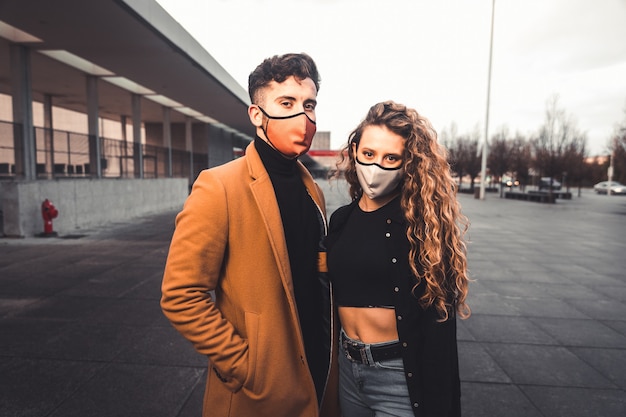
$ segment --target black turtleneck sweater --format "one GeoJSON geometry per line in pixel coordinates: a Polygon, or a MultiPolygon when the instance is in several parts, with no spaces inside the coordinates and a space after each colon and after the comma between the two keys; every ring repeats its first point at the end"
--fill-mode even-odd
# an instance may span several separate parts
{"type": "Polygon", "coordinates": [[[317,392],[318,402],[320,401],[326,377],[325,358],[324,348],[322,287],[318,278],[318,247],[321,236],[318,210],[312,198],[308,193],[300,176],[296,159],[287,159],[263,140],[257,137],[254,143],[271,180],[279,207],[288,250],[295,296],[308,364],[317,392]]]}

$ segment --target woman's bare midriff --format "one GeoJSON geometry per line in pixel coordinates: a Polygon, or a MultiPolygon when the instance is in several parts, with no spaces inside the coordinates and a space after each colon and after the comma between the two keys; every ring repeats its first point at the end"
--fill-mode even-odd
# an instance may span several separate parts
{"type": "Polygon", "coordinates": [[[339,307],[339,316],[342,327],[349,338],[362,341],[364,343],[379,343],[398,339],[398,335],[396,326],[395,309],[391,308],[369,307],[339,307]]]}

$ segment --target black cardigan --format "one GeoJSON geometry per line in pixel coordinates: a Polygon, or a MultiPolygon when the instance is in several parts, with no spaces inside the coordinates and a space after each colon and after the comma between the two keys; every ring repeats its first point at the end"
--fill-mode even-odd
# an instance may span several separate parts
{"type": "MultiPolygon", "coordinates": [[[[394,294],[397,328],[400,341],[405,348],[402,356],[404,365],[405,376],[415,417],[435,416],[448,417],[460,417],[460,385],[456,331],[456,319],[454,315],[444,322],[438,322],[439,317],[434,307],[423,309],[419,304],[418,299],[424,290],[424,280],[417,289],[415,296],[410,292],[416,280],[408,264],[409,243],[406,237],[406,223],[400,205],[400,199],[395,199],[388,204],[395,204],[389,219],[385,219],[391,237],[387,249],[389,258],[398,260],[392,265],[395,271],[390,279],[394,279],[394,287],[398,289],[394,294]]],[[[343,230],[343,226],[359,201],[355,200],[349,205],[339,208],[331,217],[326,243],[327,251],[332,252],[334,243],[343,230]]],[[[329,270],[331,283],[333,270],[329,270]]]]}

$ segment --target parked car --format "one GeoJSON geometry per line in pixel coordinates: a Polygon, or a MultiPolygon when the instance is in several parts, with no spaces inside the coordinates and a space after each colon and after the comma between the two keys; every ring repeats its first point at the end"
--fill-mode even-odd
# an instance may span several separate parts
{"type": "MultiPolygon", "coordinates": [[[[611,181],[610,186],[611,194],[626,194],[626,186],[620,183],[615,181],[611,181]]],[[[594,185],[593,189],[596,193],[601,194],[607,194],[607,190],[609,189],[609,181],[603,181],[594,185]]]]}
{"type": "Polygon", "coordinates": [[[560,190],[561,188],[561,183],[555,179],[551,179],[550,177],[542,177],[540,180],[539,185],[539,189],[550,189],[550,187],[554,190],[560,190]]]}
{"type": "Polygon", "coordinates": [[[516,187],[520,185],[520,182],[516,179],[510,178],[506,178],[506,177],[502,179],[502,185],[506,186],[507,187],[511,187],[516,186],[516,187]]]}

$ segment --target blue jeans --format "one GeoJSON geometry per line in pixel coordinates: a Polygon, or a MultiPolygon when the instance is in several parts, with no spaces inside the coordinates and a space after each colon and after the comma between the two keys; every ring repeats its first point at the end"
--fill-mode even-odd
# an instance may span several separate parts
{"type": "Polygon", "coordinates": [[[341,343],[340,343],[339,366],[340,378],[339,397],[343,417],[414,417],[405,378],[402,358],[389,359],[379,362],[373,362],[369,348],[373,346],[379,346],[394,343],[395,341],[371,344],[364,344],[347,337],[342,329],[342,337],[353,343],[365,347],[372,365],[363,364],[349,359],[341,343]]]}

